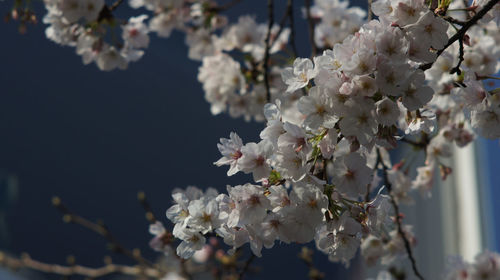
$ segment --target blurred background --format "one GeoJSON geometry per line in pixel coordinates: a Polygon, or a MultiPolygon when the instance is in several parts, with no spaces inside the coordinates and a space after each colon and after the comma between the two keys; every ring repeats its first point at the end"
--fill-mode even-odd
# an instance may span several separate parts
{"type": "MultiPolygon", "coordinates": [[[[74,255],[78,264],[90,266],[103,265],[103,257],[110,254],[102,238],[80,226],[64,223],[59,212],[51,206],[51,198],[56,195],[75,212],[92,220],[102,219],[123,244],[131,248],[140,247],[144,255],[151,258],[158,255],[146,246],[151,238],[143,210],[137,201],[137,191],[145,191],[156,215],[169,225],[163,213],[171,204],[171,190],[193,185],[203,188],[212,187],[223,190],[227,184],[234,185],[248,182],[251,177],[244,175],[226,177],[227,168],[218,168],[212,164],[220,157],[216,145],[221,137],[228,138],[230,131],[237,131],[244,142],[257,141],[259,132],[264,124],[229,118],[226,114],[215,116],[211,115],[200,84],[196,79],[199,63],[188,59],[183,35],[176,31],[169,39],[161,39],[151,34],[151,43],[144,56],[139,62],[131,63],[126,71],[100,72],[94,64],[85,67],[72,48],[59,46],[45,38],[45,25],[40,21],[36,26],[29,26],[26,35],[19,34],[16,21],[0,24],[0,134],[0,249],[16,255],[26,251],[34,258],[47,262],[64,264],[68,255],[74,255]]],[[[500,226],[499,218],[493,219],[491,213],[499,213],[500,207],[493,197],[498,197],[500,152],[498,141],[481,141],[476,154],[478,170],[486,174],[474,178],[481,179],[481,216],[474,217],[500,226]]],[[[263,270],[249,279],[305,279],[308,269],[296,256],[301,246],[277,246],[270,250],[263,250],[263,257],[255,262],[263,270]]],[[[265,1],[253,1],[247,0],[237,5],[227,13],[233,22],[240,14],[253,14],[263,23],[266,19],[265,1]]],[[[306,26],[300,9],[295,8],[299,56],[309,56],[306,26]]],[[[315,261],[319,269],[330,276],[346,277],[350,274],[344,267],[329,263],[325,255],[316,252],[315,261]]],[[[487,234],[480,246],[499,249],[494,237],[499,227],[485,227],[480,234],[487,234]]],[[[55,276],[25,273],[22,279],[61,279],[55,276]]],[[[6,14],[11,7],[11,0],[0,3],[0,15],[6,14]]],[[[17,279],[10,273],[0,270],[0,279],[17,279]]],[[[426,251],[426,238],[421,238],[417,252],[426,251]]],[[[117,13],[124,16],[133,12],[123,5],[117,13]]],[[[42,3],[36,3],[40,19],[45,13],[42,3]]],[[[285,2],[278,4],[276,18],[280,18],[285,2]]],[[[113,255],[115,262],[129,263],[126,259],[113,255]]],[[[365,1],[351,3],[365,8],[365,1]]]]}

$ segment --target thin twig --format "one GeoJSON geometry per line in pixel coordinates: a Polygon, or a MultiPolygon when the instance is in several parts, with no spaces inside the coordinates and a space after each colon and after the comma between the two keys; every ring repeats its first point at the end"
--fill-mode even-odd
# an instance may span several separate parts
{"type": "Polygon", "coordinates": [[[298,54],[295,41],[295,27],[294,23],[293,6],[293,0],[289,0],[287,1],[288,11],[288,16],[290,23],[291,32],[290,33],[290,44],[295,58],[298,57],[298,54]]]}
{"type": "Polygon", "coordinates": [[[145,193],[141,191],[141,192],[138,193],[138,199],[141,205],[145,211],[146,213],[146,219],[152,224],[154,224],[157,220],[153,213],[149,203],[146,198],[145,193]]]}
{"type": "Polygon", "coordinates": [[[420,273],[417,267],[415,258],[414,258],[411,246],[409,241],[404,232],[402,227],[402,223],[400,217],[400,212],[399,207],[392,193],[392,185],[388,179],[387,171],[388,169],[382,159],[381,154],[379,149],[377,149],[377,158],[378,156],[377,162],[382,165],[383,177],[389,195],[395,212],[396,217],[396,221],[398,233],[401,237],[404,243],[406,251],[410,260],[414,274],[421,280],[424,280],[423,276],[420,273]]]}
{"type": "Polygon", "coordinates": [[[16,270],[24,268],[32,269],[37,271],[65,276],[84,276],[92,279],[107,276],[113,274],[118,274],[134,276],[139,276],[157,279],[161,278],[162,272],[154,268],[146,268],[142,266],[131,266],[110,264],[97,268],[92,268],[79,265],[64,266],[55,264],[50,264],[31,259],[30,255],[25,255],[20,258],[11,257],[1,252],[0,253],[0,265],[16,270]]]}
{"type": "Polygon", "coordinates": [[[325,275],[315,267],[313,260],[313,254],[312,250],[307,247],[303,246],[305,247],[302,247],[301,251],[298,255],[299,258],[305,263],[309,270],[308,277],[311,280],[320,280],[326,277],[325,276],[325,275]]]}
{"type": "Polygon", "coordinates": [[[269,64],[268,66],[269,61],[270,43],[271,31],[274,21],[274,13],[273,0],[268,0],[267,6],[268,8],[268,25],[267,32],[265,40],[265,53],[263,66],[264,70],[264,81],[267,99],[268,102],[271,102],[271,97],[269,79],[269,64]]]}
{"type": "Polygon", "coordinates": [[[250,256],[248,259],[247,259],[242,268],[242,269],[239,274],[238,277],[239,280],[243,279],[244,274],[248,271],[249,268],[251,263],[252,263],[255,258],[255,256],[252,252],[250,256]]]}
{"type": "Polygon", "coordinates": [[[461,73],[460,67],[464,59],[464,47],[463,36],[461,39],[460,37],[458,41],[459,43],[459,59],[457,64],[454,68],[453,67],[449,73],[452,74],[457,73],[459,76],[461,73]]]}
{"type": "Polygon", "coordinates": [[[273,36],[274,38],[273,42],[271,44],[271,48],[275,46],[274,45],[278,42],[279,35],[280,36],[284,29],[288,18],[289,16],[289,11],[291,8],[291,6],[287,4],[287,6],[285,12],[280,20],[279,24],[279,28],[277,33],[273,36]]]}
{"type": "Polygon", "coordinates": [[[311,16],[310,8],[311,4],[311,0],[305,0],[306,16],[308,25],[309,35],[309,39],[311,47],[312,57],[316,56],[318,49],[315,42],[315,24],[312,17],[311,16]]]}
{"type": "Polygon", "coordinates": [[[66,206],[62,204],[60,198],[54,197],[52,201],[53,205],[64,215],[63,217],[64,221],[73,223],[78,224],[104,237],[110,243],[111,247],[114,252],[122,254],[138,262],[139,264],[146,265],[150,267],[154,267],[154,264],[140,255],[139,251],[134,251],[130,250],[122,245],[118,241],[105,225],[92,222],[82,217],[71,212],[66,206]]]}
{"type": "Polygon", "coordinates": [[[114,11],[116,9],[122,4],[123,0],[116,0],[109,8],[110,11],[114,11]]]}
{"type": "MultiPolygon", "coordinates": [[[[473,26],[488,12],[497,4],[500,0],[490,0],[482,9],[463,25],[461,29],[450,38],[447,43],[442,49],[438,50],[436,54],[437,54],[436,58],[440,56],[445,50],[455,42],[462,39],[465,35],[469,28],[473,26]]],[[[430,62],[432,63],[423,64],[418,68],[425,71],[431,68],[434,62],[430,62]]]]}
{"type": "Polygon", "coordinates": [[[371,21],[373,17],[372,4],[373,0],[367,0],[368,4],[368,15],[367,20],[370,21],[371,21]]]}
{"type": "Polygon", "coordinates": [[[464,26],[466,23],[466,21],[462,21],[454,18],[450,16],[439,16],[446,21],[451,22],[449,23],[460,25],[460,26],[464,26]]]}
{"type": "Polygon", "coordinates": [[[231,8],[243,0],[234,0],[232,1],[227,3],[223,5],[218,6],[210,8],[209,11],[212,12],[218,12],[225,11],[231,8]]]}

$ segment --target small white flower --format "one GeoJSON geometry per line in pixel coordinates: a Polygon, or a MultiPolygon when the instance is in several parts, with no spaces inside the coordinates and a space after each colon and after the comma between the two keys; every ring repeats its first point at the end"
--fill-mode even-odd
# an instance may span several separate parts
{"type": "Polygon", "coordinates": [[[234,132],[230,132],[230,139],[222,138],[220,140],[220,144],[216,144],[219,150],[223,157],[213,164],[218,166],[227,165],[231,165],[227,173],[228,176],[232,176],[239,171],[238,166],[238,161],[242,156],[241,149],[243,145],[241,138],[234,132]]]}
{"type": "Polygon", "coordinates": [[[314,78],[317,74],[317,70],[313,66],[312,61],[306,58],[298,58],[294,61],[293,68],[289,67],[284,69],[281,75],[284,82],[288,87],[286,92],[290,93],[295,91],[308,85],[310,80],[314,78]]]}

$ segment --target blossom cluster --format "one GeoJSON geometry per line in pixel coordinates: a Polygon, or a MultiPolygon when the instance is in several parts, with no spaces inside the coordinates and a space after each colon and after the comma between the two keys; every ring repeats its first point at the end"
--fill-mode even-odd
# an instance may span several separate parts
{"type": "MultiPolygon", "coordinates": [[[[263,114],[268,124],[260,133],[260,142],[244,143],[236,133],[231,133],[229,139],[222,138],[218,147],[223,157],[214,164],[229,166],[228,176],[241,172],[252,175],[254,183],[227,187],[227,193],[219,194],[211,189],[204,193],[198,189],[176,190],[173,195],[176,204],[167,210],[167,217],[175,224],[173,235],[183,241],[176,250],[182,258],[189,258],[206,243],[203,235],[215,233],[233,250],[248,242],[254,254],[260,256],[263,247],[270,248],[276,241],[306,243],[314,240],[318,250],[328,254],[330,260],[348,264],[359,248],[368,263],[390,264],[396,259],[407,254],[405,241],[413,245],[415,240],[411,226],[396,227],[399,213],[394,213],[393,204],[412,203],[411,192],[415,190],[429,197],[435,171],[439,167],[444,178],[451,172],[445,160],[451,153],[453,143],[462,148],[474,139],[475,133],[488,138],[500,138],[499,94],[485,89],[482,80],[498,72],[500,55],[498,24],[491,18],[468,30],[465,44],[448,46],[449,38],[456,32],[454,26],[428,8],[423,1],[397,0],[379,0],[372,3],[373,12],[378,18],[362,25],[357,32],[311,60],[307,58],[296,58],[292,66],[281,70],[283,84],[274,102],[265,105],[263,114]],[[408,174],[409,164],[402,162],[392,165],[388,152],[403,141],[424,150],[426,155],[425,165],[418,168],[416,177],[412,179],[408,174]],[[428,71],[424,65],[432,65],[428,71]]],[[[227,54],[219,54],[216,61],[213,56],[205,57],[199,78],[204,84],[205,91],[222,92],[245,80],[227,54]]]]}
{"type": "Polygon", "coordinates": [[[477,255],[472,263],[465,262],[461,257],[450,258],[448,268],[445,274],[443,279],[448,280],[461,280],[484,279],[500,279],[500,255],[497,253],[486,251],[477,255]]]}

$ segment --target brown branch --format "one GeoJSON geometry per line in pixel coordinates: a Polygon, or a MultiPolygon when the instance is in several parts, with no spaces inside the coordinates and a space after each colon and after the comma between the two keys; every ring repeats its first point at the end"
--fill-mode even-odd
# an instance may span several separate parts
{"type": "MultiPolygon", "coordinates": [[[[436,54],[437,54],[436,58],[440,56],[445,50],[455,42],[459,40],[463,40],[463,38],[468,29],[475,25],[479,20],[497,4],[500,0],[490,0],[482,9],[463,25],[461,29],[450,38],[447,43],[442,49],[438,50],[436,54]]],[[[419,69],[423,70],[423,71],[427,70],[431,68],[434,62],[429,63],[420,65],[419,69]]]]}
{"type": "Polygon", "coordinates": [[[311,16],[310,9],[311,4],[311,0],[305,0],[306,16],[308,25],[309,35],[309,39],[311,47],[312,56],[315,57],[318,52],[318,47],[316,46],[315,39],[315,25],[314,21],[311,16]]]}
{"type": "Polygon", "coordinates": [[[392,184],[389,182],[387,172],[388,169],[382,159],[381,154],[379,149],[377,149],[377,162],[382,165],[383,177],[384,181],[388,191],[389,196],[395,212],[396,217],[396,221],[398,233],[401,237],[404,243],[406,251],[411,263],[413,271],[416,277],[420,279],[420,280],[424,280],[423,276],[420,273],[417,267],[415,258],[414,258],[411,246],[409,241],[404,232],[402,227],[402,223],[400,217],[400,212],[399,207],[392,193],[392,184]]]}
{"type": "Polygon", "coordinates": [[[287,3],[288,8],[289,6],[288,13],[288,17],[290,21],[290,26],[291,30],[290,35],[290,39],[289,41],[292,48],[293,53],[296,59],[297,56],[298,58],[298,52],[296,47],[295,38],[295,27],[294,23],[293,6],[293,0],[288,0],[287,3]]]}
{"type": "Polygon", "coordinates": [[[119,7],[123,2],[123,0],[116,0],[109,8],[110,11],[113,11],[119,7]]]}
{"type": "Polygon", "coordinates": [[[227,3],[223,5],[217,6],[210,8],[209,7],[209,12],[216,12],[214,13],[225,11],[231,8],[243,0],[234,0],[232,1],[227,3]]]}
{"type": "Polygon", "coordinates": [[[251,253],[250,257],[246,260],[243,266],[241,271],[239,272],[238,277],[239,280],[243,279],[243,277],[250,267],[250,265],[253,261],[255,259],[255,255],[251,252],[251,253]]]}
{"type": "Polygon", "coordinates": [[[138,200],[141,205],[145,211],[146,213],[146,218],[150,224],[152,224],[156,223],[157,220],[153,213],[149,203],[147,200],[144,192],[140,191],[138,194],[138,200]]]}
{"type": "Polygon", "coordinates": [[[325,275],[314,266],[313,257],[312,259],[313,251],[307,247],[302,247],[301,251],[298,255],[299,258],[305,263],[309,270],[308,277],[311,280],[320,280],[326,277],[325,276],[325,275]]]}
{"type": "Polygon", "coordinates": [[[59,197],[54,197],[52,200],[53,205],[64,215],[63,218],[65,222],[78,224],[104,237],[110,244],[112,251],[122,254],[138,262],[139,264],[144,265],[151,267],[155,266],[153,263],[146,259],[141,256],[140,251],[136,250],[130,250],[122,245],[118,241],[105,225],[101,223],[95,223],[88,220],[82,217],[71,212],[61,201],[59,197]]]}
{"type": "Polygon", "coordinates": [[[268,23],[267,32],[265,40],[265,53],[263,65],[264,71],[264,81],[267,99],[268,102],[271,102],[271,97],[269,79],[269,61],[270,43],[271,31],[274,21],[274,9],[273,0],[268,0],[267,6],[268,8],[268,23]]]}
{"type": "MultiPolygon", "coordinates": [[[[271,44],[271,49],[277,42],[279,37],[283,31],[290,13],[290,9],[292,9],[292,6],[289,4],[291,3],[287,3],[287,6],[285,12],[282,17],[279,23],[279,28],[277,33],[273,36],[274,38],[273,42],[271,44]]],[[[287,1],[289,2],[291,1],[287,1]]]]}
{"type": "Polygon", "coordinates": [[[453,68],[451,69],[449,73],[452,74],[457,73],[457,75],[460,75],[461,73],[460,67],[464,59],[464,47],[463,36],[461,39],[460,37],[458,41],[459,43],[459,59],[457,65],[453,68]]]}
{"type": "Polygon", "coordinates": [[[373,17],[372,4],[373,0],[367,0],[368,4],[368,15],[367,20],[370,21],[374,18],[373,17]]]}
{"type": "Polygon", "coordinates": [[[450,16],[439,16],[443,19],[448,22],[462,26],[464,26],[466,23],[466,21],[462,21],[454,18],[450,16]]]}
{"type": "Polygon", "coordinates": [[[149,278],[158,279],[162,277],[163,273],[154,268],[146,268],[142,266],[131,266],[110,264],[97,268],[92,268],[79,265],[64,266],[55,264],[50,264],[31,259],[29,255],[25,254],[20,258],[11,257],[0,251],[0,265],[16,270],[25,268],[47,273],[65,276],[83,276],[91,278],[97,278],[107,276],[113,274],[148,277],[149,278]]]}

